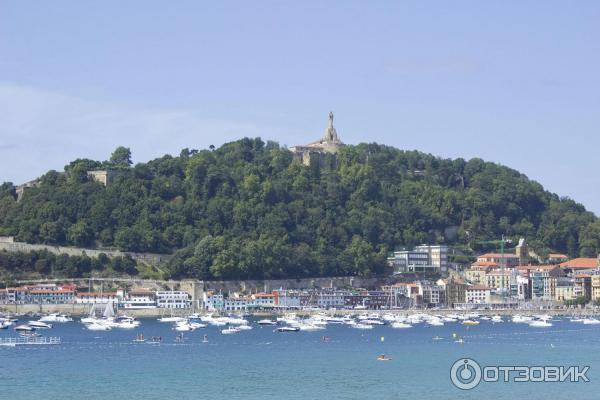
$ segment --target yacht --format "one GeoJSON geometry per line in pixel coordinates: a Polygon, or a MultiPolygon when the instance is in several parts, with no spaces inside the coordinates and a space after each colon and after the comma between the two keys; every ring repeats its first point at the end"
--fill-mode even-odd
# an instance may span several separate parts
{"type": "Polygon", "coordinates": [[[54,322],[61,323],[72,322],[73,320],[72,318],[67,316],[68,315],[54,313],[46,316],[41,317],[38,321],[45,322],[54,322]]]}
{"type": "Polygon", "coordinates": [[[109,325],[104,323],[98,322],[93,322],[95,323],[88,324],[86,325],[86,329],[93,331],[108,331],[112,329],[109,325]]]}
{"type": "Polygon", "coordinates": [[[31,332],[35,331],[36,328],[33,327],[28,325],[19,325],[14,328],[15,331],[20,332],[31,332]]]}
{"type": "Polygon", "coordinates": [[[52,325],[41,321],[30,321],[29,323],[28,321],[28,325],[37,329],[51,329],[52,327],[52,325]]]}
{"type": "Polygon", "coordinates": [[[195,328],[193,328],[187,321],[185,322],[181,322],[176,324],[173,329],[176,331],[183,332],[187,332],[195,330],[195,328]]]}
{"type": "Polygon", "coordinates": [[[257,324],[263,326],[272,326],[277,324],[277,322],[269,319],[264,319],[257,321],[257,324]]]}
{"type": "Polygon", "coordinates": [[[116,319],[116,320],[112,322],[111,326],[118,328],[125,329],[131,329],[139,327],[141,324],[139,320],[138,322],[135,318],[127,316],[121,316],[116,319]]]}

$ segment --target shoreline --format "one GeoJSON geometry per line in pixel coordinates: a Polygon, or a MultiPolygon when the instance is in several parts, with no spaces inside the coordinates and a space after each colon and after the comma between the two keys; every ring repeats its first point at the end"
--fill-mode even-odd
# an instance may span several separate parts
{"type": "MultiPolygon", "coordinates": [[[[414,309],[370,310],[286,310],[261,311],[252,313],[255,317],[266,317],[291,313],[301,316],[309,316],[317,314],[337,315],[384,314],[404,315],[413,314],[444,315],[454,314],[461,315],[472,313],[488,316],[498,315],[502,316],[547,314],[552,316],[567,315],[600,316],[600,309],[587,308],[559,309],[535,309],[530,309],[467,310],[451,309],[414,309]]],[[[42,314],[57,313],[66,314],[77,317],[89,314],[90,305],[84,304],[21,304],[19,305],[0,305],[0,313],[5,313],[21,315],[26,314],[42,314]]],[[[147,309],[129,309],[119,308],[118,312],[141,318],[155,318],[172,315],[177,316],[185,316],[193,313],[206,314],[217,313],[204,310],[159,308],[147,309]]],[[[230,313],[235,314],[242,311],[222,311],[221,314],[230,313]]],[[[104,307],[103,303],[97,306],[104,307]]]]}

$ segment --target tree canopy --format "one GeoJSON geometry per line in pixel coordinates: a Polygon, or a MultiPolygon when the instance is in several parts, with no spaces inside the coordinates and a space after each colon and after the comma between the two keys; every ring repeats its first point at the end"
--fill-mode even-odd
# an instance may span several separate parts
{"type": "Polygon", "coordinates": [[[173,277],[191,277],[205,279],[268,278],[345,275],[375,275],[384,272],[386,255],[396,248],[424,243],[444,243],[477,250],[480,242],[499,238],[503,234],[516,239],[524,236],[540,255],[552,251],[566,252],[572,256],[596,256],[600,250],[600,223],[596,216],[574,201],[545,191],[543,187],[515,170],[479,159],[444,159],[415,151],[404,151],[378,144],[364,144],[343,147],[335,159],[330,156],[323,162],[306,166],[294,161],[290,152],[276,143],[245,138],[211,150],[184,150],[176,157],[169,155],[132,167],[130,150],[120,146],[106,162],[80,159],[70,163],[63,172],[50,171],[41,177],[38,186],[27,189],[21,201],[16,201],[15,187],[7,182],[0,186],[0,234],[13,235],[20,241],[88,247],[116,247],[124,251],[175,253],[166,271],[173,277]],[[88,178],[87,171],[99,168],[113,168],[121,170],[107,187],[88,178]]]}

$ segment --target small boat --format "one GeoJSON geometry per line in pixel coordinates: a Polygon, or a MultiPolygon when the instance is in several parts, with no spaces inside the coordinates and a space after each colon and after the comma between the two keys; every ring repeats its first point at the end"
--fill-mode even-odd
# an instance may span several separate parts
{"type": "Polygon", "coordinates": [[[30,321],[29,320],[28,325],[37,329],[51,329],[52,327],[52,325],[41,321],[30,321]]]}
{"type": "Polygon", "coordinates": [[[352,328],[357,329],[368,330],[373,329],[373,325],[370,325],[361,323],[357,323],[353,325],[352,326],[351,324],[352,328]]]}
{"type": "Polygon", "coordinates": [[[135,343],[143,343],[147,341],[145,339],[143,333],[139,333],[141,334],[136,335],[136,338],[132,341],[135,343]]]}
{"type": "Polygon", "coordinates": [[[237,329],[242,330],[252,330],[253,328],[252,326],[248,325],[239,325],[237,328],[237,329]]]}
{"type": "Polygon", "coordinates": [[[162,337],[155,337],[153,336],[150,340],[145,343],[150,344],[157,345],[161,343],[162,343],[162,337]]]}
{"type": "Polygon", "coordinates": [[[0,329],[8,329],[8,327],[12,325],[12,323],[5,321],[1,321],[0,324],[0,329]]]}
{"type": "Polygon", "coordinates": [[[28,325],[19,325],[14,328],[15,331],[19,332],[31,332],[35,331],[36,328],[33,327],[28,325]]]}
{"type": "Polygon", "coordinates": [[[463,325],[472,326],[478,325],[481,323],[478,321],[467,319],[462,322],[463,325]]]}
{"type": "Polygon", "coordinates": [[[86,329],[93,331],[108,331],[112,329],[109,325],[104,324],[96,322],[97,323],[94,323],[86,325],[86,329]]]}
{"type": "Polygon", "coordinates": [[[281,332],[297,332],[301,330],[299,329],[301,328],[297,327],[283,326],[285,327],[280,327],[276,329],[276,331],[281,332]]]}
{"type": "Polygon", "coordinates": [[[393,322],[391,325],[392,328],[399,329],[403,329],[412,328],[412,325],[402,322],[393,322]]]}
{"type": "Polygon", "coordinates": [[[182,322],[186,322],[187,320],[186,318],[180,317],[176,317],[170,316],[172,317],[163,317],[158,319],[159,322],[176,322],[174,323],[182,322]]]}
{"type": "Polygon", "coordinates": [[[438,337],[437,335],[433,337],[432,340],[436,341],[443,340],[443,338],[439,336],[438,337]]]}
{"type": "Polygon", "coordinates": [[[208,336],[205,334],[203,337],[202,343],[208,343],[208,336]]]}
{"type": "Polygon", "coordinates": [[[466,343],[465,342],[463,338],[459,338],[458,340],[455,340],[455,343],[462,344],[466,343]]]}
{"type": "Polygon", "coordinates": [[[600,324],[600,320],[592,318],[586,318],[581,322],[585,325],[593,325],[600,324]]]}
{"type": "Polygon", "coordinates": [[[228,334],[233,334],[241,332],[241,331],[239,328],[235,327],[228,327],[228,328],[221,330],[221,333],[225,335],[228,334]]]}
{"type": "Polygon", "coordinates": [[[385,322],[382,321],[377,319],[373,319],[369,318],[370,319],[365,319],[361,320],[362,325],[363,324],[370,325],[385,325],[385,322]]]}
{"type": "Polygon", "coordinates": [[[391,361],[392,359],[388,357],[387,357],[383,354],[377,357],[377,361],[391,361]]]}
{"type": "Polygon", "coordinates": [[[41,317],[38,321],[45,322],[54,322],[61,323],[72,322],[73,320],[72,318],[66,315],[62,314],[53,313],[46,316],[41,317]]]}
{"type": "Polygon", "coordinates": [[[257,321],[257,324],[263,326],[272,326],[277,325],[277,322],[269,319],[264,319],[257,321]]]}
{"type": "Polygon", "coordinates": [[[195,330],[197,328],[192,327],[187,321],[185,322],[183,322],[177,323],[173,329],[180,332],[187,332],[195,330]]]}
{"type": "Polygon", "coordinates": [[[536,320],[529,323],[530,328],[531,327],[551,327],[552,325],[553,324],[545,320],[536,320]]]}

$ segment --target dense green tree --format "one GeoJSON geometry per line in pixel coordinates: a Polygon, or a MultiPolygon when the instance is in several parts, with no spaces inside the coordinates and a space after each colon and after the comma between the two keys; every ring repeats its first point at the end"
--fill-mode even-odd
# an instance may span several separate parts
{"type": "Polygon", "coordinates": [[[118,146],[112,153],[109,161],[109,165],[114,168],[125,168],[129,167],[132,163],[131,157],[131,153],[130,149],[122,146],[118,146]]]}

